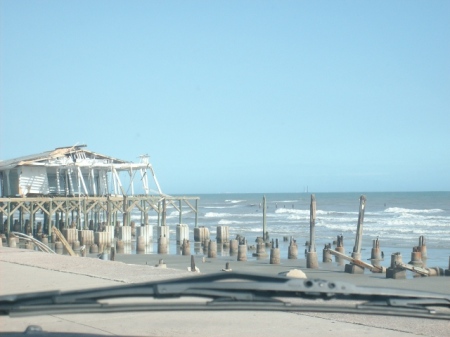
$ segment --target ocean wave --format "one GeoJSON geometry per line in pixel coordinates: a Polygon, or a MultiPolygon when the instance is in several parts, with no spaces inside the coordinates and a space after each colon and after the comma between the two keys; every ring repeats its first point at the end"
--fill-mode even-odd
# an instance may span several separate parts
{"type": "MultiPolygon", "coordinates": [[[[306,210],[287,208],[279,208],[275,210],[276,215],[277,214],[290,214],[305,215],[309,216],[310,214],[310,210],[306,210]]],[[[326,215],[330,212],[320,210],[316,210],[316,216],[319,215],[326,215]]]]}
{"type": "Polygon", "coordinates": [[[233,216],[233,214],[227,213],[208,212],[203,216],[206,218],[215,218],[228,217],[233,216]]]}
{"type": "Polygon", "coordinates": [[[388,213],[411,213],[415,214],[420,213],[435,213],[444,212],[444,210],[440,209],[411,209],[396,207],[390,207],[392,208],[388,208],[383,212],[388,213]]]}
{"type": "Polygon", "coordinates": [[[234,204],[237,203],[245,202],[247,200],[225,200],[225,202],[234,204]]]}

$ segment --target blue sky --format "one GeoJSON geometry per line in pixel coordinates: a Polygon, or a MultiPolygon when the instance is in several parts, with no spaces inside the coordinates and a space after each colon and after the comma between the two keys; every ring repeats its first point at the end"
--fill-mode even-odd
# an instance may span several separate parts
{"type": "Polygon", "coordinates": [[[450,190],[450,2],[445,1],[41,1],[1,0],[0,99],[0,159],[7,159],[76,144],[87,144],[90,150],[136,162],[139,155],[148,153],[162,187],[166,193],[275,192],[302,192],[307,185],[314,192],[359,191],[411,191],[450,190]]]}

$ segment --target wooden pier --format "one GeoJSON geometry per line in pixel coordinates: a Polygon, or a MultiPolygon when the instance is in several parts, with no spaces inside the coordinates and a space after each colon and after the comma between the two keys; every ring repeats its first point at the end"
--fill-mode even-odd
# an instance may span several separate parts
{"type": "Polygon", "coordinates": [[[111,196],[93,197],[89,196],[61,197],[32,197],[0,198],[0,223],[3,227],[2,232],[7,233],[14,231],[35,233],[37,229],[36,216],[38,212],[43,214],[42,232],[50,237],[52,236],[52,226],[58,225],[58,228],[70,227],[82,229],[100,230],[102,226],[115,226],[117,222],[122,222],[124,227],[131,225],[131,213],[140,213],[142,225],[150,224],[148,218],[150,214],[157,214],[156,226],[166,226],[166,209],[170,204],[179,214],[179,223],[182,223],[183,209],[187,206],[189,210],[195,213],[195,227],[198,227],[198,203],[199,197],[148,195],[134,196],[111,196]]]}

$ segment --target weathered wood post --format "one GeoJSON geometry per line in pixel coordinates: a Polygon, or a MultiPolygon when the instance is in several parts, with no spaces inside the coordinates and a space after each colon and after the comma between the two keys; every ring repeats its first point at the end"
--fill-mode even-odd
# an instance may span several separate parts
{"type": "Polygon", "coordinates": [[[264,242],[268,239],[266,234],[267,232],[266,217],[266,213],[267,209],[266,204],[266,198],[264,194],[263,199],[263,238],[264,242]]]}
{"type": "Polygon", "coordinates": [[[420,236],[419,239],[419,247],[421,254],[422,261],[427,259],[427,250],[425,242],[425,238],[424,236],[420,236]]]}
{"type": "Polygon", "coordinates": [[[448,269],[445,269],[445,276],[450,276],[450,257],[449,255],[449,260],[448,269]]]}
{"type": "MultiPolygon", "coordinates": [[[[355,245],[352,254],[352,258],[359,260],[361,260],[361,256],[362,234],[364,217],[366,198],[363,194],[360,198],[359,214],[358,218],[356,238],[355,239],[355,245]]],[[[351,263],[345,265],[345,272],[355,274],[364,274],[364,268],[359,266],[351,263]]]]}
{"type": "Polygon", "coordinates": [[[315,244],[315,232],[316,210],[316,202],[315,195],[313,194],[311,195],[310,210],[310,239],[309,244],[308,251],[306,255],[306,266],[307,268],[316,269],[319,267],[318,262],[315,244]]]}
{"type": "Polygon", "coordinates": [[[373,246],[371,252],[371,263],[375,266],[380,266],[380,261],[382,261],[382,253],[381,253],[379,240],[378,238],[375,240],[373,240],[373,246]]]}
{"type": "MultiPolygon", "coordinates": [[[[337,236],[336,246],[335,250],[340,253],[345,254],[345,250],[343,240],[343,236],[342,234],[337,236]]],[[[343,265],[344,261],[341,257],[337,256],[335,256],[335,260],[338,264],[339,265],[343,265]]]]}
{"type": "MultiPolygon", "coordinates": [[[[127,200],[128,200],[126,195],[124,195],[123,198],[123,211],[122,209],[123,215],[123,226],[125,227],[129,225],[128,218],[128,204],[127,200]]],[[[106,224],[109,226],[112,224],[110,223],[106,224]]]]}

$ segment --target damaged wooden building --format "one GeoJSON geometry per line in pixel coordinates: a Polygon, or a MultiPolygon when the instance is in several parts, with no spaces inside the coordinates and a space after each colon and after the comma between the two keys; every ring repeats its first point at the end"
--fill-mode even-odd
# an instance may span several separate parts
{"type": "Polygon", "coordinates": [[[30,230],[34,233],[36,229],[36,220],[38,216],[45,233],[51,236],[51,227],[55,225],[66,227],[71,226],[80,229],[91,229],[98,230],[100,226],[113,226],[120,222],[124,226],[130,225],[130,214],[140,214],[141,224],[148,224],[149,213],[157,214],[157,220],[154,225],[162,226],[166,225],[166,209],[169,205],[179,212],[179,224],[182,220],[183,207],[195,213],[195,228],[197,224],[198,197],[176,197],[163,194],[152,166],[147,155],[140,156],[140,161],[135,163],[90,151],[84,144],[66,147],[60,147],[53,150],[12,159],[0,161],[0,222],[3,232],[18,231],[25,233],[30,230]]]}

